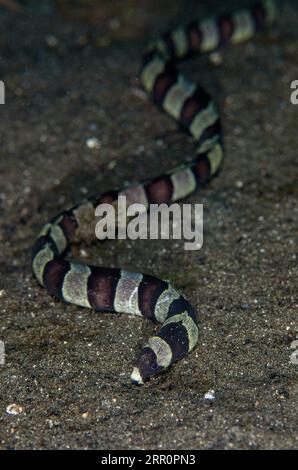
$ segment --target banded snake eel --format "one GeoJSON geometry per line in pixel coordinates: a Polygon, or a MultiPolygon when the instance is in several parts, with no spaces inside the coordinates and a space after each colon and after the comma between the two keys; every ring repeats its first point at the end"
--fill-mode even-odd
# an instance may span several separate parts
{"type": "Polygon", "coordinates": [[[197,313],[188,301],[168,282],[149,275],[130,272],[120,269],[91,266],[78,262],[68,261],[65,256],[71,241],[83,237],[90,220],[94,220],[95,207],[102,203],[115,203],[119,195],[125,195],[129,203],[140,202],[148,208],[150,204],[170,203],[184,198],[206,183],[217,174],[223,159],[223,142],[219,114],[215,104],[209,95],[201,86],[191,82],[177,70],[176,63],[196,53],[208,53],[226,43],[236,44],[249,39],[259,30],[272,24],[279,15],[279,2],[272,0],[260,0],[248,9],[238,10],[232,13],[191,22],[184,27],[179,27],[152,43],[145,52],[140,78],[144,89],[156,104],[190,133],[196,145],[195,155],[192,160],[168,173],[140,184],[119,190],[111,191],[85,200],[71,209],[63,211],[43,227],[34,245],[32,253],[32,269],[37,280],[53,296],[64,301],[101,312],[117,312],[140,315],[161,323],[159,331],[150,338],[139,354],[131,376],[132,383],[141,384],[148,378],[166,369],[193,349],[198,341],[197,313]]]}

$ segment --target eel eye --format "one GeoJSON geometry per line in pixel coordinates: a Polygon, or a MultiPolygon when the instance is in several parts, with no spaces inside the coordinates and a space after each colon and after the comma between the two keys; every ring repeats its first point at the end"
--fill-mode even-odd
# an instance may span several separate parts
{"type": "Polygon", "coordinates": [[[151,370],[156,370],[158,366],[156,362],[154,362],[151,367],[153,369],[151,370]]]}

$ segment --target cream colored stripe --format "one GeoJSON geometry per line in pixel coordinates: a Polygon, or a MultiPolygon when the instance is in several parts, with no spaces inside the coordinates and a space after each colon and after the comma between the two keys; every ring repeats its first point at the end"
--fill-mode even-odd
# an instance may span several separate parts
{"type": "Polygon", "coordinates": [[[273,23],[276,19],[278,16],[279,10],[276,3],[276,0],[263,0],[263,5],[266,11],[266,24],[269,25],[273,23]]]}
{"type": "Polygon", "coordinates": [[[163,323],[167,317],[169,309],[170,306],[172,302],[180,297],[180,295],[170,284],[168,288],[168,289],[164,290],[160,295],[156,304],[154,314],[155,318],[158,322],[163,323]]]}
{"type": "Polygon", "coordinates": [[[156,79],[159,74],[163,72],[165,67],[165,63],[161,58],[157,57],[156,57],[146,65],[141,74],[141,81],[144,87],[147,92],[151,92],[153,88],[156,79]]]}
{"type": "Polygon", "coordinates": [[[156,355],[157,359],[157,365],[165,368],[169,366],[171,362],[172,358],[172,352],[170,347],[166,341],[161,338],[157,336],[154,336],[150,337],[148,342],[146,346],[150,347],[153,350],[156,355]]]}
{"type": "Polygon", "coordinates": [[[202,40],[201,44],[200,49],[203,52],[208,52],[218,47],[220,41],[219,30],[216,20],[213,18],[209,18],[200,22],[199,23],[199,29],[202,33],[202,40]]]}
{"type": "Polygon", "coordinates": [[[32,264],[32,268],[35,275],[40,284],[43,285],[43,275],[44,269],[47,263],[52,260],[54,259],[54,254],[49,244],[45,244],[45,245],[35,256],[32,264]]]}
{"type": "Polygon", "coordinates": [[[201,136],[205,129],[214,124],[218,118],[219,117],[218,112],[213,102],[211,101],[207,107],[207,108],[199,112],[195,118],[194,119],[190,127],[190,131],[194,138],[198,140],[201,136]]]}
{"type": "Polygon", "coordinates": [[[71,303],[81,306],[86,307],[91,307],[88,300],[88,279],[91,272],[90,268],[87,266],[82,264],[70,263],[70,269],[65,276],[62,288],[62,292],[64,300],[71,303]]]}
{"type": "Polygon", "coordinates": [[[59,225],[53,224],[50,231],[49,235],[53,240],[60,254],[66,249],[68,243],[63,231],[59,225]]]}
{"type": "Polygon", "coordinates": [[[91,202],[87,201],[86,201],[81,204],[75,209],[73,211],[76,221],[79,227],[85,225],[86,223],[89,224],[91,220],[95,220],[95,209],[91,202]]]}
{"type": "Polygon", "coordinates": [[[161,54],[165,60],[167,59],[169,55],[168,52],[168,47],[166,43],[163,39],[159,39],[153,46],[153,49],[159,50],[157,51],[161,53],[161,54]]]}
{"type": "Polygon", "coordinates": [[[88,201],[84,201],[84,202],[80,204],[77,208],[73,210],[73,214],[77,222],[78,226],[76,230],[74,239],[75,241],[82,240],[90,240],[94,238],[95,224],[96,220],[95,215],[95,209],[92,203],[88,201]]]}
{"type": "Polygon", "coordinates": [[[164,100],[163,105],[164,110],[170,115],[176,119],[179,119],[183,105],[186,99],[192,95],[196,89],[196,85],[188,80],[182,75],[180,74],[177,81],[169,90],[164,100]]]}
{"type": "Polygon", "coordinates": [[[180,58],[185,56],[188,50],[188,41],[187,36],[184,29],[183,28],[179,28],[175,30],[174,30],[171,36],[172,39],[174,44],[176,56],[180,58]]]}
{"type": "Polygon", "coordinates": [[[233,16],[234,29],[233,33],[231,37],[231,42],[235,44],[250,39],[254,35],[255,29],[251,14],[249,11],[243,10],[242,11],[236,12],[233,16]]]}
{"type": "Polygon", "coordinates": [[[138,315],[142,315],[138,305],[138,291],[139,285],[143,278],[142,274],[124,271],[121,271],[121,277],[117,284],[114,303],[115,310],[120,313],[128,313],[138,315]]]}
{"type": "Polygon", "coordinates": [[[147,209],[148,205],[148,201],[143,185],[138,185],[136,186],[132,186],[123,190],[119,193],[119,196],[126,196],[127,200],[126,199],[127,205],[135,204],[133,203],[143,204],[147,209]]]}
{"type": "Polygon", "coordinates": [[[173,185],[173,189],[172,202],[183,198],[194,191],[196,187],[196,180],[194,175],[189,168],[185,168],[180,171],[172,174],[171,178],[173,185]]]}
{"type": "Polygon", "coordinates": [[[187,332],[188,335],[189,345],[188,351],[192,350],[193,348],[196,344],[198,340],[198,328],[194,321],[193,320],[186,311],[185,312],[173,316],[168,318],[164,323],[163,326],[173,323],[181,322],[181,323],[185,328],[187,332]]]}
{"type": "Polygon", "coordinates": [[[208,152],[208,156],[211,166],[211,174],[214,175],[218,169],[222,161],[223,157],[223,150],[221,145],[220,144],[216,144],[213,148],[213,149],[208,152]]]}
{"type": "Polygon", "coordinates": [[[49,230],[52,226],[52,224],[50,223],[46,223],[48,224],[44,225],[38,235],[38,238],[46,235],[49,230]]]}
{"type": "Polygon", "coordinates": [[[209,150],[219,141],[220,136],[221,135],[217,134],[216,135],[209,139],[206,139],[197,149],[197,153],[201,153],[205,152],[209,150]]]}

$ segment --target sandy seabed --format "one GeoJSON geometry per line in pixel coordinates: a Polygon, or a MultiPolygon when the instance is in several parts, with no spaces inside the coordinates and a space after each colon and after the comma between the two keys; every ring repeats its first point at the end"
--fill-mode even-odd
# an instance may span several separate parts
{"type": "MultiPolygon", "coordinates": [[[[290,82],[298,78],[298,8],[295,2],[287,2],[285,13],[277,26],[249,43],[220,50],[219,56],[198,58],[181,66],[186,73],[203,84],[220,104],[225,138],[226,156],[222,172],[204,190],[187,198],[187,203],[204,203],[204,247],[198,251],[183,251],[183,242],[172,241],[91,243],[75,246],[72,256],[92,263],[148,272],[172,281],[198,309],[200,321],[199,343],[195,350],[166,373],[139,387],[130,384],[129,377],[136,352],[156,327],[144,319],[112,314],[100,314],[56,301],[33,279],[30,267],[30,249],[41,226],[57,213],[88,195],[114,188],[128,181],[134,182],[168,169],[193,152],[192,142],[139,91],[138,73],[142,52],[149,38],[183,20],[222,11],[224,2],[217,0],[201,6],[194,2],[175,1],[175,11],[166,13],[161,2],[151,2],[149,16],[144,9],[144,34],[128,22],[122,35],[122,12],[109,12],[99,27],[62,16],[47,2],[25,14],[17,14],[1,9],[0,55],[0,78],[6,85],[6,104],[1,106],[0,205],[0,338],[5,343],[5,364],[0,366],[0,446],[5,449],[55,448],[122,449],[265,449],[297,447],[297,365],[290,361],[291,345],[297,335],[297,127],[298,107],[290,102],[290,82]],[[91,149],[87,144],[89,137],[95,137],[99,142],[91,149]]],[[[227,1],[226,8],[244,3],[227,1]]]]}

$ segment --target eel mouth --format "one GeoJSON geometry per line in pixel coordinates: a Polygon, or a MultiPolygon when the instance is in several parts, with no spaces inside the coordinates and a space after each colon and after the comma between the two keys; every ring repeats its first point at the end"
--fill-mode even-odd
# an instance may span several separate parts
{"type": "Polygon", "coordinates": [[[144,382],[139,370],[137,367],[134,367],[133,371],[132,372],[131,377],[130,377],[133,384],[140,385],[144,384],[144,382]]]}

